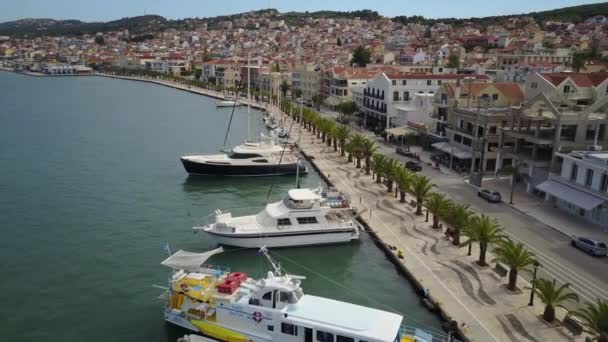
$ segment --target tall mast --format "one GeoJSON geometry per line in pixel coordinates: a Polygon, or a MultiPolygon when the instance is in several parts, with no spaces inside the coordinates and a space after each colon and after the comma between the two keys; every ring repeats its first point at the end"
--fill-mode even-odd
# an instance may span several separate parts
{"type": "Polygon", "coordinates": [[[297,158],[296,177],[296,188],[300,188],[299,177],[300,164],[301,160],[300,160],[301,138],[302,119],[303,115],[303,107],[302,102],[304,101],[299,101],[300,103],[300,108],[298,130],[297,154],[297,158]]]}
{"type": "Polygon", "coordinates": [[[250,142],[251,140],[251,113],[250,109],[251,97],[250,91],[251,77],[251,72],[250,57],[251,53],[250,52],[248,53],[247,68],[248,73],[247,80],[248,84],[247,89],[247,99],[248,121],[248,134],[247,141],[250,142]]]}

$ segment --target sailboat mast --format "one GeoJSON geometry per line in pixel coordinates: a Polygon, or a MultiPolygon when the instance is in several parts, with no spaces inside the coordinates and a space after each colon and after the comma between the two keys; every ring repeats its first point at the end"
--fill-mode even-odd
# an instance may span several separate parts
{"type": "Polygon", "coordinates": [[[303,107],[302,102],[304,101],[299,101],[300,103],[300,108],[298,130],[297,154],[296,178],[296,188],[300,188],[299,177],[300,164],[301,160],[300,158],[301,140],[302,117],[303,115],[303,107]]]}
{"type": "Polygon", "coordinates": [[[250,89],[251,81],[251,71],[250,58],[251,54],[249,51],[248,55],[247,66],[248,64],[247,70],[248,74],[247,81],[248,82],[247,89],[247,99],[248,121],[248,136],[247,141],[250,142],[251,140],[251,113],[250,109],[251,97],[250,89]]]}

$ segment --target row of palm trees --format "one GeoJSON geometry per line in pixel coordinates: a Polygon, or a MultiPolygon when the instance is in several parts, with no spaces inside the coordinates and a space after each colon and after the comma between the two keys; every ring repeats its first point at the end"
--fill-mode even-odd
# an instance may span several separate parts
{"type": "MultiPolygon", "coordinates": [[[[530,272],[530,266],[537,263],[535,255],[521,243],[509,239],[496,219],[483,214],[477,215],[471,210],[469,205],[455,202],[442,193],[433,191],[435,186],[428,177],[410,171],[400,162],[377,152],[378,148],[373,141],[360,134],[352,133],[349,128],[334,121],[320,116],[317,112],[308,108],[302,108],[302,125],[329,147],[333,145],[333,150],[343,156],[347,155],[348,161],[355,162],[356,168],[364,168],[366,176],[371,174],[378,184],[384,184],[388,193],[395,193],[401,203],[406,203],[406,194],[410,194],[415,198],[416,215],[423,215],[423,206],[433,215],[432,229],[440,229],[439,221],[443,221],[451,228],[453,245],[461,247],[469,247],[468,255],[471,255],[471,248],[476,242],[479,246],[479,257],[476,264],[487,267],[486,255],[489,248],[493,246],[494,260],[509,267],[507,289],[518,292],[517,281],[520,271],[530,272]],[[466,241],[461,242],[461,235],[466,236],[466,241]]],[[[548,322],[555,322],[555,307],[561,307],[565,301],[579,301],[578,296],[569,290],[569,284],[557,285],[556,281],[541,278],[536,280],[534,291],[545,305],[543,317],[548,322]]],[[[598,299],[595,303],[586,302],[586,307],[572,313],[582,319],[586,330],[601,342],[608,342],[608,301],[598,299]]],[[[299,113],[287,102],[283,104],[285,112],[291,112],[295,120],[300,120],[299,113]]]]}

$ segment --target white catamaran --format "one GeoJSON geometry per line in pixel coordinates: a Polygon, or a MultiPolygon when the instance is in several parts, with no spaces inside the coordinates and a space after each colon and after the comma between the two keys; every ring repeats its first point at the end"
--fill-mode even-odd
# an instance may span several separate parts
{"type": "Polygon", "coordinates": [[[251,279],[246,273],[234,272],[215,266],[204,265],[208,258],[224,250],[218,249],[204,253],[192,253],[179,250],[161,263],[173,269],[166,292],[160,297],[166,300],[164,315],[166,321],[220,341],[241,342],[373,342],[402,342],[409,341],[432,342],[432,335],[420,329],[404,329],[402,315],[330,299],[304,294],[300,284],[305,277],[287,274],[268,254],[266,248],[261,249],[273,268],[264,279],[251,279]]]}

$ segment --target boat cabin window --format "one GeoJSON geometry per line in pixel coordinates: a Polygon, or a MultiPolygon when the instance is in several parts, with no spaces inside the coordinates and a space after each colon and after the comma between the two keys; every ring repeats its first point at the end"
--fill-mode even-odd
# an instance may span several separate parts
{"type": "Polygon", "coordinates": [[[314,224],[318,223],[317,218],[315,217],[298,217],[297,220],[299,224],[314,224]]]}
{"type": "Polygon", "coordinates": [[[259,299],[255,298],[250,298],[249,303],[250,305],[259,306],[260,306],[260,304],[259,299]]]}
{"type": "Polygon", "coordinates": [[[263,295],[262,299],[267,300],[271,300],[272,298],[272,292],[270,291],[268,292],[267,292],[263,295]]]}
{"type": "Polygon", "coordinates": [[[277,224],[280,225],[291,225],[291,222],[289,218],[279,218],[281,219],[277,219],[277,224]]]}
{"type": "Polygon", "coordinates": [[[297,326],[287,323],[281,323],[281,332],[284,334],[295,336],[297,336],[297,326]]]}
{"type": "Polygon", "coordinates": [[[316,340],[319,342],[334,342],[334,335],[330,333],[317,330],[316,335],[316,340]]]}
{"type": "Polygon", "coordinates": [[[291,292],[280,292],[279,295],[279,301],[282,303],[289,303],[293,304],[298,302],[298,300],[295,295],[291,292]]]}
{"type": "Polygon", "coordinates": [[[252,158],[263,157],[259,154],[247,153],[238,153],[234,152],[230,154],[229,157],[233,159],[247,159],[252,158]]]}
{"type": "Polygon", "coordinates": [[[314,202],[310,201],[294,200],[288,197],[286,198],[285,198],[283,202],[286,207],[292,209],[308,209],[312,208],[314,202]]]}
{"type": "Polygon", "coordinates": [[[252,161],[252,162],[259,163],[268,163],[268,160],[266,159],[255,159],[253,160],[252,161]]]}
{"type": "Polygon", "coordinates": [[[336,342],[354,342],[354,338],[341,336],[342,335],[337,335],[336,338],[336,342]]]}

